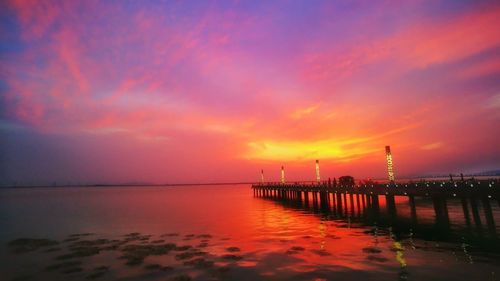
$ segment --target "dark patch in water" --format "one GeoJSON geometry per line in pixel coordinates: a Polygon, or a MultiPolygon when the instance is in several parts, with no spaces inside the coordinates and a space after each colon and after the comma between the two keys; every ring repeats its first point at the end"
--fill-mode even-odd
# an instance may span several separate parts
{"type": "Polygon", "coordinates": [[[31,280],[35,277],[31,275],[22,275],[20,276],[14,277],[14,278],[10,280],[13,281],[22,281],[31,280]]]}
{"type": "Polygon", "coordinates": [[[332,255],[328,252],[324,250],[319,250],[315,249],[310,251],[320,256],[328,256],[332,255]]]}
{"type": "Polygon", "coordinates": [[[185,260],[184,265],[191,266],[193,266],[197,268],[208,268],[213,267],[214,263],[213,261],[208,261],[203,258],[197,258],[192,260],[186,261],[185,260]]]}
{"type": "Polygon", "coordinates": [[[185,252],[177,254],[175,257],[178,260],[184,260],[189,259],[196,256],[203,256],[207,254],[206,252],[198,251],[188,251],[190,252],[185,252]]]}
{"type": "Polygon", "coordinates": [[[97,271],[99,272],[95,272],[90,274],[86,276],[86,279],[96,279],[102,276],[107,272],[105,271],[97,271]]]}
{"type": "Polygon", "coordinates": [[[69,274],[81,272],[84,270],[80,267],[72,267],[74,268],[69,268],[65,270],[61,271],[65,274],[69,274]]]}
{"type": "Polygon", "coordinates": [[[66,261],[68,262],[63,262],[50,265],[45,268],[45,270],[50,271],[52,271],[66,268],[70,267],[74,267],[82,264],[82,262],[80,261],[66,261]]]}
{"type": "Polygon", "coordinates": [[[383,252],[378,248],[372,247],[366,247],[361,250],[365,253],[375,254],[373,253],[379,253],[383,252]]]}
{"type": "Polygon", "coordinates": [[[236,247],[229,247],[225,249],[229,252],[240,252],[240,248],[236,247]]]}
{"type": "Polygon", "coordinates": [[[165,255],[169,253],[173,249],[177,246],[174,245],[176,244],[169,243],[165,244],[145,245],[127,245],[121,250],[125,253],[121,258],[127,259],[126,264],[132,266],[142,264],[143,260],[148,256],[153,255],[159,256],[160,255],[165,255]]]}
{"type": "Polygon", "coordinates": [[[80,237],[72,237],[70,238],[64,239],[63,242],[72,242],[76,241],[80,239],[80,237]]]}
{"type": "Polygon", "coordinates": [[[192,280],[190,276],[186,274],[181,274],[183,275],[180,275],[173,277],[168,280],[172,281],[190,281],[192,280]]]}
{"type": "Polygon", "coordinates": [[[156,270],[161,269],[162,266],[159,264],[149,264],[147,265],[143,268],[150,270],[156,270]]]}
{"type": "Polygon", "coordinates": [[[54,247],[52,248],[47,249],[43,252],[52,252],[59,251],[62,249],[58,247],[54,247]]]}
{"type": "Polygon", "coordinates": [[[301,252],[305,250],[305,248],[298,246],[295,246],[291,247],[288,251],[287,249],[286,254],[290,255],[295,254],[299,254],[297,253],[301,252]]]}
{"type": "Polygon", "coordinates": [[[184,245],[182,246],[178,246],[173,249],[175,251],[184,251],[188,250],[192,248],[192,246],[188,245],[184,245]]]}
{"type": "Polygon", "coordinates": [[[68,236],[70,237],[82,237],[87,236],[94,235],[94,233],[81,233],[77,234],[72,234],[68,236]]]}
{"type": "Polygon", "coordinates": [[[388,259],[384,257],[374,256],[375,255],[370,255],[366,257],[367,260],[379,262],[384,262],[388,261],[388,259]]]}

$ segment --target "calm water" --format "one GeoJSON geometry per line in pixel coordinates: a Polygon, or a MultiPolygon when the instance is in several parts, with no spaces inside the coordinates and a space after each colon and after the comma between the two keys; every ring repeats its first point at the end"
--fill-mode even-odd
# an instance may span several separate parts
{"type": "Polygon", "coordinates": [[[340,214],[305,206],[255,197],[249,185],[229,186],[73,188],[25,188],[0,190],[0,275],[2,280],[270,280],[500,280],[500,246],[496,236],[500,215],[498,202],[490,201],[495,223],[487,220],[482,204],[478,200],[478,213],[466,220],[460,200],[447,201],[450,225],[436,224],[434,208],[431,200],[417,199],[417,219],[412,219],[407,198],[396,198],[397,214],[386,213],[383,197],[380,202],[380,213],[367,215],[347,207],[347,213],[340,214]],[[7,243],[20,238],[49,240],[18,240],[10,245],[7,243]]]}

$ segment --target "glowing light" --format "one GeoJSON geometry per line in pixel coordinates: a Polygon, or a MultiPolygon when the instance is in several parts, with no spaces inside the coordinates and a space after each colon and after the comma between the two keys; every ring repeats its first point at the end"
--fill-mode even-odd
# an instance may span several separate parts
{"type": "Polygon", "coordinates": [[[353,138],[355,139],[337,140],[332,139],[316,141],[282,141],[268,140],[249,142],[248,144],[249,150],[242,156],[247,159],[256,159],[288,161],[302,161],[315,160],[319,157],[327,159],[335,159],[342,162],[349,162],[362,157],[374,154],[379,150],[371,145],[363,143],[367,140],[360,138],[361,139],[353,138]]]}
{"type": "Polygon", "coordinates": [[[387,168],[388,172],[388,178],[390,181],[394,181],[395,180],[393,168],[392,154],[391,153],[390,146],[386,146],[385,148],[386,152],[387,168]]]}

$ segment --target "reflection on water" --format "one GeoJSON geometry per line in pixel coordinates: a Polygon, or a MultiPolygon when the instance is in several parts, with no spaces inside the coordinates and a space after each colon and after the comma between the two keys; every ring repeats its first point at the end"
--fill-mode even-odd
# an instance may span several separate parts
{"type": "Polygon", "coordinates": [[[8,280],[308,280],[498,280],[499,266],[498,220],[500,213],[498,201],[462,199],[435,199],[334,194],[322,199],[311,194],[300,200],[284,200],[273,197],[254,197],[249,186],[235,186],[198,186],[167,188],[156,187],[22,189],[0,189],[0,272],[8,280]]]}

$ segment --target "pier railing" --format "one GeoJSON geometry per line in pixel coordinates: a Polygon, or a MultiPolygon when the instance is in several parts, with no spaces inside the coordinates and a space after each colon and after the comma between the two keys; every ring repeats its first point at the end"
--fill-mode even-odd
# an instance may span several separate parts
{"type": "Polygon", "coordinates": [[[359,184],[336,184],[327,181],[316,183],[290,183],[268,182],[255,184],[251,185],[255,192],[277,193],[290,192],[297,192],[301,193],[308,192],[345,193],[379,195],[422,196],[456,197],[467,196],[485,196],[489,198],[500,199],[500,183],[499,179],[489,179],[485,180],[444,181],[426,181],[412,182],[359,184]]]}

